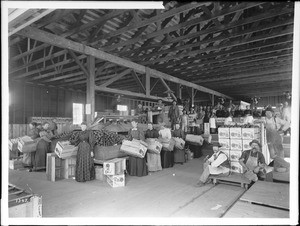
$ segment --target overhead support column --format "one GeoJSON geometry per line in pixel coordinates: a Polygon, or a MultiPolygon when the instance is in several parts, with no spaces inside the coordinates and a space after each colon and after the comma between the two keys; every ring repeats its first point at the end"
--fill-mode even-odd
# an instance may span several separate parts
{"type": "Polygon", "coordinates": [[[95,57],[91,56],[88,56],[87,63],[88,67],[88,71],[89,75],[87,79],[87,83],[86,102],[87,105],[85,110],[87,110],[87,112],[85,112],[90,114],[87,114],[87,123],[89,127],[94,120],[95,114],[95,57]]]}
{"type": "Polygon", "coordinates": [[[212,103],[212,107],[214,107],[214,95],[212,93],[212,100],[211,98],[212,103]]]}
{"type": "Polygon", "coordinates": [[[146,68],[146,96],[150,97],[150,72],[148,68],[146,68]]]}
{"type": "Polygon", "coordinates": [[[182,85],[181,84],[177,84],[177,92],[178,98],[182,100],[182,85]]]}
{"type": "Polygon", "coordinates": [[[194,88],[191,88],[191,95],[192,93],[191,98],[191,105],[194,106],[194,88]]]}

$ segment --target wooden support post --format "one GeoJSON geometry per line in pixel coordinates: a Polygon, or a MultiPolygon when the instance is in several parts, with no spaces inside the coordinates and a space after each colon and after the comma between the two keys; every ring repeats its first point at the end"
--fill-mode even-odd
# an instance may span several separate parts
{"type": "Polygon", "coordinates": [[[89,75],[87,79],[87,84],[86,103],[87,105],[90,110],[89,114],[87,114],[87,123],[89,127],[94,120],[95,112],[95,57],[91,56],[89,56],[88,59],[88,69],[89,75]]]}
{"type": "Polygon", "coordinates": [[[178,98],[182,99],[182,85],[181,84],[177,84],[177,92],[178,98]]]}
{"type": "Polygon", "coordinates": [[[150,73],[148,68],[146,68],[146,96],[150,96],[150,73]]]}
{"type": "Polygon", "coordinates": [[[194,88],[191,88],[191,95],[192,93],[191,98],[191,104],[194,108],[194,88]]]}
{"type": "Polygon", "coordinates": [[[212,107],[214,107],[214,94],[212,94],[212,100],[211,98],[212,103],[212,107]]]}

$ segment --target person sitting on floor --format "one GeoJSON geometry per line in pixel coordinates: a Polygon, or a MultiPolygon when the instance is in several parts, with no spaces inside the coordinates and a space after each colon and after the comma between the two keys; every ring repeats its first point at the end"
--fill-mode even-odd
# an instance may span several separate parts
{"type": "Polygon", "coordinates": [[[258,176],[263,176],[261,175],[265,174],[265,169],[266,165],[264,155],[260,152],[261,148],[261,145],[258,140],[253,140],[248,144],[252,147],[250,148],[252,149],[243,151],[241,157],[239,158],[239,162],[242,167],[243,167],[244,171],[244,176],[250,180],[254,181],[258,181],[258,176]]]}
{"type": "Polygon", "coordinates": [[[213,175],[228,176],[229,174],[230,169],[230,165],[228,157],[225,153],[219,150],[219,147],[221,147],[221,144],[217,142],[213,144],[213,149],[214,153],[209,159],[205,158],[203,168],[204,170],[199,179],[199,180],[195,186],[200,187],[204,186],[208,179],[209,175],[213,175]]]}

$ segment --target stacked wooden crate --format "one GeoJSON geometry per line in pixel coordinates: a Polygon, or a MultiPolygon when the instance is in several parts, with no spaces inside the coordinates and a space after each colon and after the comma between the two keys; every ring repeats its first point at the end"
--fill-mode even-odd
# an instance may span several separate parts
{"type": "Polygon", "coordinates": [[[106,174],[106,180],[108,184],[112,187],[124,187],[125,185],[125,176],[124,172],[126,169],[126,159],[124,158],[117,158],[110,160],[103,163],[103,171],[105,176],[106,174]]]}
{"type": "Polygon", "coordinates": [[[9,216],[10,218],[23,217],[38,217],[36,218],[42,217],[42,197],[38,195],[32,194],[22,189],[11,184],[9,184],[8,187],[9,198],[8,200],[9,212],[9,216]]]}
{"type": "Polygon", "coordinates": [[[57,180],[58,179],[66,179],[75,177],[76,157],[77,156],[71,156],[67,158],[63,159],[59,158],[55,153],[49,153],[47,154],[46,165],[47,165],[46,170],[47,179],[53,182],[57,180]]]}
{"type": "Polygon", "coordinates": [[[247,128],[239,127],[220,127],[218,130],[219,143],[222,145],[222,151],[226,153],[229,157],[230,162],[231,166],[231,171],[237,173],[243,173],[243,169],[241,165],[240,165],[238,161],[241,156],[243,151],[251,149],[250,144],[250,142],[254,139],[259,140],[257,141],[261,142],[261,135],[260,128],[258,127],[247,128]]]}

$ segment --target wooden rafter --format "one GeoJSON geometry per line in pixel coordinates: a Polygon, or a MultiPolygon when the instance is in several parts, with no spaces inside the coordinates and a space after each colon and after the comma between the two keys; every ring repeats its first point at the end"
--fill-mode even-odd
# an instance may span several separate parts
{"type": "MultiPolygon", "coordinates": [[[[64,48],[72,49],[74,51],[84,54],[93,56],[100,59],[114,63],[118,65],[133,69],[140,73],[146,74],[146,67],[143,66],[130,61],[107,53],[100,50],[94,49],[94,48],[77,43],[47,32],[42,31],[38,29],[28,27],[19,32],[20,36],[21,35],[35,39],[53,45],[64,48]]],[[[230,99],[230,97],[215,91],[192,83],[169,75],[152,69],[150,69],[150,74],[155,77],[159,77],[175,83],[181,83],[187,86],[189,86],[204,92],[212,93],[218,96],[225,96],[230,99]]]]}
{"type": "Polygon", "coordinates": [[[145,91],[143,92],[146,93],[146,89],[144,85],[137,75],[135,71],[133,69],[131,72],[132,76],[136,82],[139,87],[143,89],[141,90],[145,91]]]}
{"type": "Polygon", "coordinates": [[[132,69],[126,69],[126,70],[119,74],[117,74],[112,78],[102,84],[97,87],[101,88],[104,88],[116,81],[118,80],[129,73],[131,70],[132,69]]]}
{"type": "MultiPolygon", "coordinates": [[[[211,20],[211,19],[219,17],[221,15],[225,15],[236,11],[243,10],[247,8],[256,6],[257,5],[262,4],[260,3],[243,3],[229,9],[226,9],[220,13],[217,14],[212,16],[212,18],[207,19],[203,19],[202,17],[187,21],[183,23],[179,24],[169,27],[163,29],[149,34],[142,38],[144,39],[148,39],[150,38],[159,36],[164,34],[169,33],[172,31],[175,31],[183,27],[187,26],[191,26],[199,23],[205,20],[211,20]]],[[[116,48],[134,43],[141,40],[141,37],[137,38],[139,39],[136,38],[121,42],[117,44],[110,46],[109,46],[102,48],[106,51],[110,51],[116,48]]]]}
{"type": "Polygon", "coordinates": [[[89,74],[87,70],[83,64],[81,63],[79,59],[76,55],[72,50],[68,49],[68,52],[75,61],[79,66],[84,73],[88,78],[89,74]]]}

